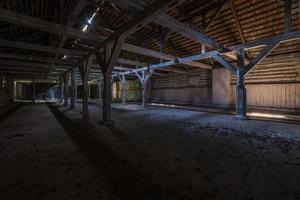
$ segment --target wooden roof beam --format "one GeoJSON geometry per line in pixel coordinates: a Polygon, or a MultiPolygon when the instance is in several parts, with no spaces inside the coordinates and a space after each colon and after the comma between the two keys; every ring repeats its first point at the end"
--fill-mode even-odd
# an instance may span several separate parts
{"type": "Polygon", "coordinates": [[[6,9],[0,8],[0,21],[10,23],[21,26],[28,27],[34,29],[52,33],[55,33],[69,36],[70,37],[83,39],[90,40],[101,43],[102,41],[103,43],[103,38],[94,35],[89,33],[83,32],[81,30],[75,29],[71,27],[66,26],[43,20],[11,11],[6,9]]]}
{"type": "MultiPolygon", "coordinates": [[[[117,5],[126,10],[137,12],[139,11],[143,11],[145,5],[143,1],[135,0],[105,0],[107,1],[117,5]]],[[[100,2],[100,0],[96,0],[93,2],[100,2]]]]}
{"type": "MultiPolygon", "coordinates": [[[[32,44],[23,42],[19,42],[8,40],[6,40],[0,39],[0,46],[3,46],[13,48],[23,49],[49,53],[54,54],[58,51],[58,48],[48,46],[32,44]]],[[[84,54],[84,52],[76,50],[61,49],[61,53],[64,54],[71,56],[77,56],[75,55],[83,56],[84,54]]]]}
{"type": "Polygon", "coordinates": [[[211,48],[214,49],[219,49],[220,46],[219,45],[217,42],[210,38],[205,34],[199,31],[196,31],[190,27],[185,24],[166,14],[162,14],[162,15],[158,17],[155,21],[155,23],[159,24],[162,26],[170,28],[171,30],[175,32],[179,32],[182,35],[193,40],[202,43],[200,44],[205,44],[206,46],[211,48]]]}
{"type": "MultiPolygon", "coordinates": [[[[69,16],[67,22],[67,27],[70,28],[72,28],[74,25],[79,15],[86,4],[87,0],[81,0],[74,2],[76,3],[73,10],[69,16]]],[[[61,51],[61,50],[65,43],[67,39],[67,35],[63,35],[63,36],[58,46],[59,49],[58,50],[54,57],[53,61],[52,62],[52,66],[53,64],[59,55],[61,51]]],[[[69,29],[68,28],[67,33],[69,32],[69,29]]]]}
{"type": "MultiPolygon", "coordinates": [[[[177,58],[171,55],[155,51],[141,47],[126,43],[126,44],[123,45],[122,49],[126,51],[133,52],[138,54],[147,56],[166,60],[171,61],[175,61],[177,58]]],[[[189,65],[195,67],[207,69],[212,69],[212,67],[211,66],[206,64],[193,61],[189,61],[191,62],[187,62],[184,64],[189,65]]]]}
{"type": "MultiPolygon", "coordinates": [[[[152,65],[145,67],[128,71],[126,72],[119,73],[119,75],[126,74],[130,74],[136,72],[143,71],[151,69],[157,69],[171,66],[180,63],[186,63],[194,60],[198,60],[210,58],[219,55],[224,55],[230,52],[235,52],[239,50],[240,49],[248,50],[249,49],[257,48],[267,46],[271,44],[275,41],[280,42],[286,42],[300,39],[300,31],[296,31],[298,32],[292,32],[280,35],[254,41],[250,42],[246,44],[237,45],[230,47],[225,51],[227,52],[222,52],[215,50],[204,53],[198,54],[195,55],[182,58],[178,58],[175,63],[175,61],[170,61],[163,63],[152,65]]],[[[261,60],[259,58],[263,58],[273,49],[278,45],[274,46],[270,46],[264,51],[259,54],[262,54],[255,60],[261,60]],[[272,49],[269,52],[268,49],[272,49]]]]}
{"type": "MultiPolygon", "coordinates": [[[[11,59],[21,60],[28,61],[43,62],[48,63],[52,63],[53,59],[49,57],[42,57],[33,55],[17,54],[1,53],[0,51],[0,58],[11,59]]],[[[65,65],[72,65],[72,62],[70,62],[66,60],[56,60],[56,62],[59,62],[65,65]]]]}
{"type": "MultiPolygon", "coordinates": [[[[120,37],[120,36],[127,37],[134,33],[138,30],[145,26],[152,21],[154,20],[152,19],[157,17],[163,13],[165,13],[170,10],[174,7],[179,5],[184,2],[186,1],[184,0],[156,0],[142,12],[141,12],[133,18],[127,23],[123,25],[111,36],[107,39],[106,38],[105,42],[100,45],[98,45],[96,50],[92,51],[89,55],[84,58],[84,60],[86,59],[91,55],[98,53],[99,49],[101,49],[105,46],[112,46],[113,41],[120,37]]],[[[73,69],[74,68],[71,68],[64,73],[67,73],[73,69]]],[[[78,64],[80,63],[79,61],[78,64]]]]}

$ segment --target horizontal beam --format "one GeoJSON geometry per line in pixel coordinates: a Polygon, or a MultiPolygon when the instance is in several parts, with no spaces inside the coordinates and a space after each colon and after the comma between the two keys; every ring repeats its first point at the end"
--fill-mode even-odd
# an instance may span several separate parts
{"type": "Polygon", "coordinates": [[[103,40],[104,39],[89,33],[83,32],[80,30],[54,23],[29,16],[5,9],[0,8],[0,21],[10,23],[17,25],[31,28],[37,30],[39,30],[47,32],[60,34],[70,36],[68,37],[90,40],[98,42],[103,42],[103,40]]]}
{"type": "Polygon", "coordinates": [[[0,71],[5,70],[9,70],[13,71],[17,70],[24,71],[26,70],[31,71],[38,71],[38,72],[40,71],[45,72],[46,70],[46,68],[40,68],[32,67],[28,67],[24,68],[26,67],[15,66],[5,65],[0,63],[0,71]]]}
{"type": "Polygon", "coordinates": [[[148,66],[149,64],[137,61],[134,61],[121,58],[118,58],[117,61],[117,63],[130,65],[137,66],[142,66],[140,67],[148,66]]]}
{"type": "MultiPolygon", "coordinates": [[[[124,44],[122,48],[123,50],[135,53],[142,55],[166,60],[171,61],[175,61],[177,58],[174,56],[167,54],[155,51],[141,47],[134,45],[126,43],[127,44],[124,44]]],[[[195,67],[207,69],[211,69],[213,68],[209,65],[202,63],[191,61],[187,62],[186,62],[183,64],[189,65],[195,67]]]]}
{"type": "Polygon", "coordinates": [[[124,43],[122,48],[123,50],[135,53],[142,55],[143,55],[156,58],[167,60],[174,60],[175,58],[174,56],[159,52],[148,49],[134,45],[126,43],[124,43]]]}
{"type": "Polygon", "coordinates": [[[191,56],[181,58],[177,58],[176,61],[170,61],[159,64],[154,65],[150,65],[150,66],[132,70],[125,72],[119,73],[119,75],[126,74],[131,74],[137,72],[153,69],[157,69],[162,68],[181,63],[186,63],[191,61],[204,59],[211,58],[215,56],[224,55],[237,51],[239,49],[245,49],[245,50],[257,48],[266,46],[271,43],[269,42],[275,41],[286,42],[300,39],[300,31],[296,31],[298,32],[293,32],[280,35],[271,37],[270,38],[262,39],[250,42],[246,44],[236,45],[228,48],[224,50],[220,51],[215,50],[204,53],[198,54],[191,56]]]}
{"type": "MultiPolygon", "coordinates": [[[[36,51],[49,53],[54,54],[60,50],[57,48],[48,46],[32,44],[23,42],[19,42],[8,40],[6,40],[0,39],[0,46],[4,46],[6,47],[22,49],[36,51]]],[[[73,56],[76,55],[81,56],[85,53],[84,52],[76,50],[61,49],[61,53],[69,56],[73,56]]]]}
{"type": "MultiPolygon", "coordinates": [[[[0,64],[5,65],[19,66],[28,67],[45,68],[51,68],[51,65],[49,64],[41,63],[37,63],[22,61],[10,60],[6,60],[0,59],[0,64]]],[[[59,67],[63,67],[67,68],[71,66],[60,65],[59,67]]]]}
{"type": "MultiPolygon", "coordinates": [[[[48,57],[44,57],[31,55],[19,54],[15,54],[1,53],[0,51],[0,58],[13,59],[28,61],[34,61],[39,62],[52,63],[53,59],[54,58],[48,57]]],[[[64,60],[56,60],[56,62],[59,62],[65,65],[72,65],[72,63],[64,60]]]]}
{"type": "Polygon", "coordinates": [[[205,34],[199,31],[196,31],[190,27],[183,23],[172,17],[167,14],[161,14],[155,21],[155,23],[160,24],[160,25],[171,29],[172,31],[177,32],[182,35],[193,40],[201,43],[206,45],[206,46],[211,48],[214,49],[218,49],[219,47],[218,43],[212,39],[210,38],[205,34]]]}

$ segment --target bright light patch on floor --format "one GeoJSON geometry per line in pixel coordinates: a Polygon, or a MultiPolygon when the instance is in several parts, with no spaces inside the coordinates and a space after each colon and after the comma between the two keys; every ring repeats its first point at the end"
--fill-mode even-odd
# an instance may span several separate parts
{"type": "Polygon", "coordinates": [[[259,117],[274,118],[283,119],[287,117],[284,115],[275,114],[263,113],[253,112],[247,113],[248,116],[259,117]]]}
{"type": "Polygon", "coordinates": [[[168,107],[179,108],[183,106],[181,106],[170,104],[164,104],[154,103],[150,103],[150,105],[159,106],[164,107],[168,107]]]}

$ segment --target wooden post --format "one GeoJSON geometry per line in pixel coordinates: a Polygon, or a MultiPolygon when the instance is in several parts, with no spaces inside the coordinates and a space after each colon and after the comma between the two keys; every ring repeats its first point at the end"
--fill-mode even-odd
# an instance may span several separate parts
{"type": "Polygon", "coordinates": [[[36,101],[36,86],[35,79],[33,79],[32,82],[32,103],[35,103],[36,101]]]}
{"type": "Polygon", "coordinates": [[[142,97],[142,106],[145,106],[146,104],[146,92],[147,86],[146,88],[147,83],[143,82],[141,82],[142,97]]]}
{"type": "Polygon", "coordinates": [[[71,98],[70,109],[73,109],[75,106],[76,97],[76,93],[75,89],[76,91],[75,78],[75,72],[74,68],[71,72],[71,98]]]}
{"type": "Polygon", "coordinates": [[[119,80],[120,80],[121,88],[121,96],[122,104],[125,104],[126,102],[126,79],[125,75],[120,75],[122,76],[118,76],[119,80]]]}
{"type": "Polygon", "coordinates": [[[89,113],[88,104],[89,100],[88,93],[88,79],[86,78],[84,78],[83,83],[83,109],[82,114],[83,112],[83,118],[86,120],[90,119],[89,118],[89,113]]]}
{"type": "Polygon", "coordinates": [[[63,76],[64,82],[64,106],[67,106],[68,104],[68,74],[67,74],[63,76]]]}
{"type": "Polygon", "coordinates": [[[78,96],[78,86],[75,81],[75,92],[74,96],[75,96],[74,100],[74,104],[76,104],[78,96]]]}
{"type": "Polygon", "coordinates": [[[152,74],[153,74],[154,70],[150,70],[149,72],[143,71],[142,70],[142,74],[139,74],[137,71],[136,74],[137,76],[140,81],[142,93],[142,106],[146,106],[147,98],[147,87],[148,81],[149,81],[152,74]]]}
{"type": "Polygon", "coordinates": [[[14,80],[12,78],[8,78],[6,79],[7,83],[7,92],[9,101],[13,101],[14,99],[14,80]]]}
{"type": "Polygon", "coordinates": [[[3,88],[3,84],[4,76],[1,72],[0,74],[0,92],[3,88]]]}
{"type": "Polygon", "coordinates": [[[99,105],[102,105],[103,101],[102,103],[102,98],[103,94],[102,96],[103,92],[103,79],[99,79],[98,82],[98,91],[99,105]]]}
{"type": "Polygon", "coordinates": [[[85,120],[89,120],[88,99],[89,101],[88,94],[88,77],[91,66],[93,59],[91,56],[87,59],[87,61],[82,64],[84,65],[79,66],[79,70],[81,75],[83,88],[83,111],[82,109],[83,119],[85,120]]]}
{"type": "Polygon", "coordinates": [[[91,86],[92,85],[88,84],[88,98],[90,101],[91,97],[91,86]]]}
{"type": "Polygon", "coordinates": [[[111,87],[112,87],[111,80],[111,74],[105,74],[107,73],[103,74],[103,85],[104,83],[103,92],[103,110],[102,112],[103,122],[107,123],[107,122],[111,121],[111,109],[110,111],[111,105],[112,94],[111,87]]]}
{"type": "Polygon", "coordinates": [[[61,76],[60,79],[60,99],[59,104],[63,104],[64,95],[62,94],[64,94],[63,91],[64,88],[63,83],[63,76],[61,76]]]}
{"type": "Polygon", "coordinates": [[[121,35],[115,40],[112,48],[111,49],[111,44],[105,46],[102,53],[95,53],[98,63],[102,72],[103,78],[103,103],[102,116],[103,120],[102,123],[106,124],[110,124],[114,122],[111,119],[111,111],[112,91],[112,87],[111,89],[112,83],[112,72],[113,68],[122,49],[122,45],[123,45],[125,39],[125,35],[121,35]]]}
{"type": "Polygon", "coordinates": [[[245,58],[245,53],[244,49],[241,49],[237,51],[237,63],[236,82],[236,118],[241,119],[246,119],[246,91],[244,81],[244,76],[245,58]]]}
{"type": "Polygon", "coordinates": [[[285,33],[287,33],[291,32],[292,28],[292,0],[285,0],[285,33]]]}

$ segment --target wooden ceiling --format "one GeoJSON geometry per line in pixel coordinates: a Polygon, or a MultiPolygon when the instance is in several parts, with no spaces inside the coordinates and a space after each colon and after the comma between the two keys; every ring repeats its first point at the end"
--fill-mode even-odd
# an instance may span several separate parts
{"type": "MultiPolygon", "coordinates": [[[[27,78],[48,79],[56,79],[67,70],[73,67],[89,52],[96,49],[101,41],[113,36],[120,28],[131,21],[155,2],[154,0],[129,0],[125,1],[113,0],[90,0],[86,1],[74,0],[1,0],[0,5],[1,11],[10,11],[22,20],[27,16],[50,23],[55,24],[58,31],[54,31],[54,25],[49,31],[49,25],[45,22],[43,27],[24,23],[13,22],[4,15],[0,17],[0,72],[6,76],[27,78]],[[87,25],[86,37],[78,38],[79,33],[87,25]],[[97,12],[91,24],[87,21],[97,12]],[[73,30],[65,29],[72,26],[73,30]]],[[[194,30],[204,33],[224,48],[240,44],[244,44],[261,39],[283,34],[285,30],[285,5],[283,0],[187,0],[179,6],[174,7],[166,14],[194,30]]],[[[182,30],[173,30],[161,18],[157,18],[132,34],[126,39],[126,44],[119,57],[115,70],[118,71],[139,66],[159,63],[162,55],[165,60],[190,56],[204,52],[201,42],[183,34],[182,30]]],[[[178,65],[174,65],[169,68],[156,70],[158,75],[166,75],[208,66],[219,67],[219,63],[209,58],[178,65]]],[[[287,55],[291,53],[300,53],[300,40],[280,44],[270,55],[287,55]]],[[[292,0],[292,31],[299,31],[300,27],[299,0],[292,0]]],[[[246,51],[248,59],[254,58],[261,49],[257,48],[246,51]]],[[[100,71],[95,64],[90,75],[91,80],[99,77],[100,71]]],[[[223,58],[231,62],[235,60],[230,55],[223,58]]],[[[205,51],[214,50],[206,45],[205,51]]]]}

